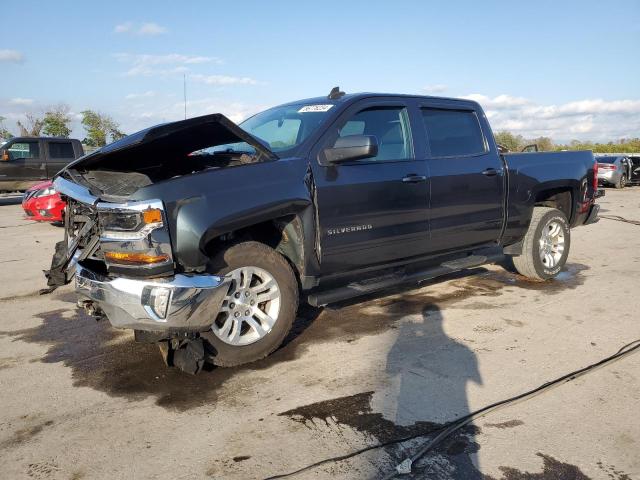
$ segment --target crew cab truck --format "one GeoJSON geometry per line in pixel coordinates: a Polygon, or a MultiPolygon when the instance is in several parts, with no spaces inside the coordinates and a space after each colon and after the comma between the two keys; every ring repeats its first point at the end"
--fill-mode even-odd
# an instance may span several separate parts
{"type": "Polygon", "coordinates": [[[55,174],[71,162],[85,154],[79,140],[74,139],[51,137],[15,137],[0,147],[0,191],[23,191],[43,181],[52,179],[55,174]]]}
{"type": "Polygon", "coordinates": [[[510,254],[519,273],[541,282],[559,274],[569,255],[571,228],[598,221],[596,164],[590,151],[546,153],[499,154],[487,119],[480,105],[470,100],[387,94],[344,94],[335,89],[329,96],[298,101],[260,112],[238,126],[219,113],[149,128],[109,145],[73,163],[57,176],[54,187],[67,198],[66,239],[58,244],[48,276],[52,288],[70,281],[74,272],[81,306],[94,315],[105,315],[114,327],[135,330],[137,340],[159,342],[166,360],[194,373],[206,360],[223,367],[256,361],[277,349],[295,321],[299,300],[318,307],[401,284],[413,284],[442,274],[497,261],[510,254]]]}

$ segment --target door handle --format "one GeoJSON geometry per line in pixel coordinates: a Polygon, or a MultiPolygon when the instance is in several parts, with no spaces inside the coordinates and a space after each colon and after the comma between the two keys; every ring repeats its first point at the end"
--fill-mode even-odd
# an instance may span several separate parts
{"type": "Polygon", "coordinates": [[[423,182],[427,180],[427,177],[423,175],[411,174],[409,174],[402,178],[402,182],[405,183],[416,183],[423,182]]]}
{"type": "Polygon", "coordinates": [[[482,172],[483,175],[488,176],[494,176],[498,175],[498,171],[496,169],[492,168],[488,168],[483,171],[482,172]]]}

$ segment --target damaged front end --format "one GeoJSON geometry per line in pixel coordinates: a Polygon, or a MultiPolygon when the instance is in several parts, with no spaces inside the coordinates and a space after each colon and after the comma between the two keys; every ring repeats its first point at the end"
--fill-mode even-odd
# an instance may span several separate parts
{"type": "Polygon", "coordinates": [[[219,276],[184,272],[174,260],[167,212],[162,199],[134,200],[129,199],[137,190],[153,183],[211,168],[222,168],[232,162],[253,162],[275,159],[266,147],[221,115],[209,116],[153,127],[125,138],[71,164],[54,179],[54,186],[67,202],[64,240],[57,243],[50,270],[45,272],[49,292],[71,281],[74,276],[79,305],[94,316],[106,316],[113,327],[145,332],[177,351],[176,364],[185,363],[184,356],[196,358],[198,333],[209,330],[228,288],[228,279],[219,276]],[[230,142],[246,142],[255,149],[251,155],[230,152],[214,155],[197,151],[203,148],[230,142]]]}

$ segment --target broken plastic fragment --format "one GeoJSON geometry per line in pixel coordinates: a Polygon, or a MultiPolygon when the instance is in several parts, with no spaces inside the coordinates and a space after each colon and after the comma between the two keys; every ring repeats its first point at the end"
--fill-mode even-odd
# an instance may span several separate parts
{"type": "Polygon", "coordinates": [[[400,474],[407,474],[411,473],[412,464],[412,460],[410,458],[406,458],[405,460],[396,466],[396,471],[400,474]]]}

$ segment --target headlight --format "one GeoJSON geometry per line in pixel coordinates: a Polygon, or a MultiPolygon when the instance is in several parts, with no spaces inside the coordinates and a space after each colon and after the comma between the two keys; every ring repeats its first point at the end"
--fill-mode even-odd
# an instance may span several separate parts
{"type": "Polygon", "coordinates": [[[36,198],[52,195],[53,195],[57,192],[56,191],[53,186],[51,186],[41,190],[37,191],[34,196],[36,198]]]}
{"type": "Polygon", "coordinates": [[[162,210],[155,208],[150,208],[145,210],[137,211],[103,210],[99,211],[99,220],[103,230],[101,236],[108,239],[132,240],[144,238],[153,230],[164,226],[162,210]]]}

